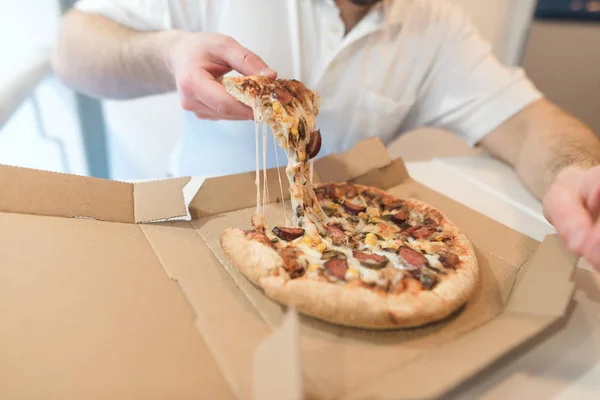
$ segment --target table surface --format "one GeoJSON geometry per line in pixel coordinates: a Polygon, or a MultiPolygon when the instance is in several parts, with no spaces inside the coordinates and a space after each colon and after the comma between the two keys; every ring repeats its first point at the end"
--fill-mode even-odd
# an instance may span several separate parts
{"type": "MultiPolygon", "coordinates": [[[[585,261],[580,261],[574,277],[577,287],[575,303],[565,321],[498,362],[488,370],[461,386],[448,397],[454,398],[484,398],[505,399],[509,398],[556,399],[600,399],[600,277],[585,261]],[[577,296],[581,296],[587,305],[585,309],[577,296]]],[[[512,169],[503,163],[483,154],[465,157],[433,159],[429,161],[407,163],[409,174],[417,181],[509,227],[540,241],[548,234],[555,233],[555,229],[544,219],[541,203],[527,191],[512,169]]]]}

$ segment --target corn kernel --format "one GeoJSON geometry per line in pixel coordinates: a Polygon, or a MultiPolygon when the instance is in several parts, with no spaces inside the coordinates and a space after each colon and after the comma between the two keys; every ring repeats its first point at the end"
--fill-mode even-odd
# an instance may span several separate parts
{"type": "Polygon", "coordinates": [[[365,238],[365,243],[372,246],[376,244],[377,244],[377,237],[372,233],[368,233],[365,238]]]}
{"type": "Polygon", "coordinates": [[[273,111],[278,114],[282,114],[283,110],[282,104],[277,101],[276,100],[273,104],[273,111]]]}
{"type": "Polygon", "coordinates": [[[313,236],[312,238],[315,244],[319,244],[323,242],[322,241],[321,237],[317,235],[318,236],[313,236]]]}
{"type": "Polygon", "coordinates": [[[304,162],[306,159],[306,153],[301,151],[297,153],[299,154],[298,155],[299,161],[304,162]]]}
{"type": "Polygon", "coordinates": [[[325,251],[327,249],[327,245],[325,243],[321,243],[317,245],[317,251],[321,252],[321,253],[325,251]]]}
{"type": "Polygon", "coordinates": [[[358,215],[362,220],[366,220],[368,217],[366,213],[362,212],[361,211],[358,215]]]}
{"type": "Polygon", "coordinates": [[[317,264],[313,264],[309,266],[307,270],[309,271],[307,272],[312,272],[318,270],[320,267],[321,266],[317,264]]]}
{"type": "Polygon", "coordinates": [[[358,278],[359,276],[359,275],[358,271],[352,269],[348,269],[345,276],[346,279],[358,278]]]}
{"type": "Polygon", "coordinates": [[[297,136],[299,135],[299,132],[297,127],[292,127],[291,130],[292,135],[297,136]]]}
{"type": "Polygon", "coordinates": [[[309,236],[304,236],[301,241],[305,244],[308,245],[312,245],[314,243],[312,238],[309,236]]]}
{"type": "Polygon", "coordinates": [[[377,223],[381,222],[381,219],[380,219],[376,217],[372,218],[371,217],[371,222],[373,222],[377,223]]]}

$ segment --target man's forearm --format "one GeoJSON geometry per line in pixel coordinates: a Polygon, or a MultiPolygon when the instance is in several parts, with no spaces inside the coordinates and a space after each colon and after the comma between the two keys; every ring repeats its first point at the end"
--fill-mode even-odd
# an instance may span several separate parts
{"type": "Polygon", "coordinates": [[[531,123],[519,151],[516,162],[516,170],[535,195],[542,198],[559,173],[569,167],[586,169],[600,164],[600,141],[588,127],[576,119],[556,107],[548,106],[547,108],[539,110],[537,121],[531,123]]]}
{"type": "Polygon", "coordinates": [[[569,166],[585,169],[600,164],[600,141],[588,127],[546,100],[540,100],[522,111],[484,139],[483,144],[493,154],[513,165],[519,176],[534,195],[541,199],[559,173],[569,166]]]}
{"type": "Polygon", "coordinates": [[[75,10],[69,13],[63,20],[58,48],[53,55],[52,62],[53,68],[58,77],[66,84],[90,96],[125,99],[167,92],[175,89],[175,84],[172,78],[166,55],[172,41],[177,33],[173,31],[155,32],[139,32],[133,31],[101,16],[91,15],[75,10]]]}

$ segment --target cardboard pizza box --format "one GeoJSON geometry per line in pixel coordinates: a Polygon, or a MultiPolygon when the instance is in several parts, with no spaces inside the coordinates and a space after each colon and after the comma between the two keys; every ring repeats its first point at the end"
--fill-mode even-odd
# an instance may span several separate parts
{"type": "MultiPolygon", "coordinates": [[[[368,138],[346,153],[327,156],[315,161],[315,181],[350,181],[379,187],[393,194],[421,199],[442,210],[474,243],[481,270],[479,286],[469,304],[448,319],[422,328],[379,332],[336,326],[297,314],[294,309],[275,304],[233,268],[220,249],[218,239],[223,229],[231,226],[248,227],[255,204],[254,173],[211,178],[200,182],[184,178],[132,184],[0,165],[0,303],[2,319],[0,334],[0,398],[122,398],[365,399],[433,398],[448,392],[561,319],[574,294],[571,278],[577,259],[551,234],[541,244],[423,186],[410,177],[401,158],[392,160],[380,140],[368,138]]],[[[277,170],[268,170],[271,199],[266,215],[271,226],[283,218],[281,201],[288,200],[287,185],[280,191],[277,170]]]]}

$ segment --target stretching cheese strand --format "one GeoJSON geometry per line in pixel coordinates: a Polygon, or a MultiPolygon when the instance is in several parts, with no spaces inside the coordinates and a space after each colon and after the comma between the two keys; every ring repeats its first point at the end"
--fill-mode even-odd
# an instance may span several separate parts
{"type": "Polygon", "coordinates": [[[273,134],[273,145],[275,153],[277,169],[279,183],[281,196],[281,200],[283,208],[285,222],[285,226],[289,226],[291,219],[291,214],[288,218],[288,212],[287,214],[285,203],[283,189],[281,176],[280,171],[280,163],[278,157],[277,147],[276,143],[276,139],[273,132],[271,131],[273,134]]]}
{"type": "Polygon", "coordinates": [[[263,165],[263,207],[263,218],[265,215],[265,211],[266,207],[265,207],[268,202],[268,191],[267,168],[267,157],[266,159],[267,151],[267,127],[266,122],[263,121],[262,125],[263,129],[262,128],[263,133],[262,137],[263,165]]]}
{"type": "Polygon", "coordinates": [[[260,215],[261,213],[260,206],[261,202],[260,195],[260,176],[259,172],[260,168],[259,159],[259,129],[260,113],[257,106],[254,110],[255,130],[255,145],[256,167],[256,174],[255,183],[257,192],[256,193],[256,213],[260,215]]]}

